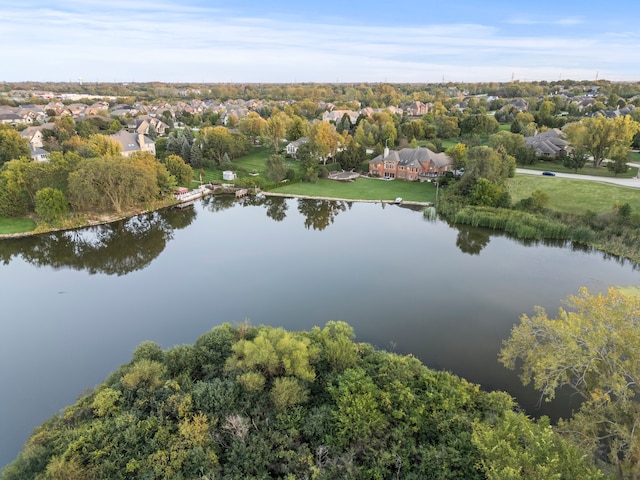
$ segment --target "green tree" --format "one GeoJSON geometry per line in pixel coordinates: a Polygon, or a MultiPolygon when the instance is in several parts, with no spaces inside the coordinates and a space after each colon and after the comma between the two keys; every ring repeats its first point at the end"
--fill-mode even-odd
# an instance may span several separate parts
{"type": "Polygon", "coordinates": [[[495,207],[509,207],[509,198],[507,190],[500,184],[492,182],[485,178],[479,178],[472,189],[469,196],[469,202],[473,205],[495,207]]]}
{"type": "Polygon", "coordinates": [[[589,157],[588,153],[583,145],[575,145],[567,155],[563,156],[563,166],[573,169],[577,173],[579,169],[584,167],[589,157]]]}
{"type": "Polygon", "coordinates": [[[75,128],[75,124],[73,118],[67,115],[66,115],[59,118],[54,121],[54,126],[53,130],[56,138],[60,144],[68,140],[75,135],[76,131],[75,128]]]}
{"type": "Polygon", "coordinates": [[[467,154],[467,165],[465,170],[465,174],[463,178],[484,178],[495,183],[503,183],[510,175],[511,167],[506,159],[498,152],[490,147],[482,146],[470,148],[467,154]]]}
{"type": "Polygon", "coordinates": [[[457,170],[465,167],[466,163],[466,157],[468,149],[467,145],[459,142],[455,145],[449,148],[445,151],[446,155],[450,157],[453,161],[453,167],[457,170]]]}
{"type": "Polygon", "coordinates": [[[341,137],[336,130],[334,125],[327,121],[323,121],[314,124],[311,129],[309,137],[314,146],[316,151],[321,157],[323,164],[326,164],[327,158],[335,156],[341,137]]]}
{"type": "MultiPolygon", "coordinates": [[[[95,159],[90,159],[83,162],[78,169],[69,175],[69,199],[74,208],[80,210],[114,211],[119,213],[123,210],[154,199],[158,197],[160,190],[158,182],[158,168],[146,158],[99,157],[95,159]]],[[[153,162],[160,164],[153,159],[153,162]]]]}
{"type": "Polygon", "coordinates": [[[268,143],[272,145],[275,153],[278,153],[280,149],[280,142],[285,137],[290,119],[284,112],[278,112],[269,117],[263,130],[263,134],[268,143]]]}
{"type": "Polygon", "coordinates": [[[579,449],[563,440],[552,428],[547,417],[542,417],[539,421],[535,422],[520,414],[507,410],[504,414],[493,418],[487,423],[476,420],[473,425],[472,442],[480,451],[482,459],[480,465],[488,480],[548,480],[553,478],[564,479],[604,480],[604,474],[584,460],[586,455],[579,449]]]}
{"type": "Polygon", "coordinates": [[[364,146],[357,143],[350,137],[351,139],[346,148],[336,154],[336,160],[344,170],[357,169],[366,159],[366,150],[364,146]]]}
{"type": "Polygon", "coordinates": [[[291,119],[291,120],[288,124],[287,129],[286,136],[289,141],[293,141],[298,139],[304,137],[308,136],[310,128],[309,122],[303,118],[295,114],[291,119]]]}
{"type": "Polygon", "coordinates": [[[626,156],[634,135],[640,130],[640,124],[627,115],[612,119],[602,116],[589,117],[581,120],[580,125],[572,127],[567,126],[564,130],[571,144],[575,147],[582,147],[593,157],[594,167],[598,168],[604,159],[614,159],[619,157],[626,156]]]}
{"type": "Polygon", "coordinates": [[[519,133],[525,136],[531,136],[534,134],[537,127],[535,123],[535,119],[533,115],[529,113],[525,112],[520,112],[516,114],[516,115],[511,125],[510,131],[513,133],[519,133]],[[533,133],[531,133],[531,128],[527,127],[532,125],[533,133]],[[523,131],[528,128],[527,134],[523,131]]]}
{"type": "Polygon", "coordinates": [[[297,157],[300,162],[300,168],[302,180],[306,182],[314,183],[318,180],[319,174],[320,164],[318,159],[319,157],[315,149],[315,146],[310,142],[306,142],[299,147],[297,153],[297,157]]]}
{"type": "MultiPolygon", "coordinates": [[[[220,165],[223,161],[225,154],[229,156],[232,146],[232,138],[231,133],[226,127],[220,126],[214,127],[206,127],[201,130],[195,143],[200,145],[203,155],[203,162],[211,166],[220,165]]],[[[176,153],[180,155],[181,151],[176,153]]]]}
{"type": "Polygon", "coordinates": [[[194,168],[198,169],[203,166],[203,156],[202,147],[200,143],[194,141],[191,148],[189,160],[190,165],[194,168]]]}
{"type": "Polygon", "coordinates": [[[640,392],[640,298],[626,295],[613,287],[604,294],[592,295],[583,287],[578,295],[570,296],[566,302],[572,310],[559,309],[557,317],[550,319],[542,308],[537,308],[535,316],[522,315],[519,325],[514,327],[500,354],[500,361],[509,369],[521,368],[520,378],[525,385],[531,383],[548,400],[554,399],[559,388],[568,388],[581,397],[582,403],[578,412],[570,420],[559,423],[559,429],[577,443],[591,450],[595,457],[605,456],[619,478],[637,478],[640,473],[640,433],[637,427],[640,410],[638,399],[640,392]]]}
{"type": "Polygon", "coordinates": [[[121,156],[122,148],[120,143],[103,134],[94,134],[89,137],[86,143],[80,152],[83,157],[92,158],[102,156],[121,156]]]}
{"type": "Polygon", "coordinates": [[[617,176],[618,174],[625,173],[629,170],[629,166],[627,164],[628,159],[626,154],[622,155],[616,157],[611,161],[607,163],[607,169],[612,172],[617,176]]]}
{"type": "Polygon", "coordinates": [[[253,340],[242,339],[232,346],[233,354],[227,361],[226,370],[244,372],[249,371],[256,372],[268,379],[278,376],[285,376],[294,377],[308,382],[315,378],[315,372],[312,365],[317,360],[318,352],[317,348],[311,345],[311,341],[307,338],[285,330],[281,328],[261,327],[253,340]]]}
{"type": "Polygon", "coordinates": [[[459,120],[457,117],[444,115],[440,115],[435,117],[434,122],[436,129],[438,138],[446,139],[449,138],[457,138],[460,134],[459,120]]]}
{"type": "Polygon", "coordinates": [[[337,385],[328,388],[336,405],[334,416],[336,424],[336,438],[339,445],[346,446],[352,442],[365,443],[369,438],[376,437],[386,426],[386,420],[381,407],[382,393],[362,368],[352,368],[344,371],[338,379],[337,385]]]}
{"type": "Polygon", "coordinates": [[[501,131],[494,134],[489,137],[489,146],[495,149],[503,147],[508,154],[515,156],[519,149],[525,148],[525,141],[522,135],[505,131],[501,131]]]}
{"type": "Polygon", "coordinates": [[[186,164],[182,157],[175,155],[169,155],[166,159],[164,163],[169,174],[174,176],[177,184],[184,186],[190,186],[194,173],[192,168],[190,165],[186,164]]]}
{"type": "Polygon", "coordinates": [[[0,166],[11,160],[16,160],[22,157],[30,158],[30,150],[27,138],[22,138],[18,132],[12,128],[1,125],[0,128],[0,166]]]}
{"type": "Polygon", "coordinates": [[[47,222],[52,222],[58,220],[68,213],[68,203],[66,197],[63,192],[57,189],[49,187],[46,187],[37,191],[35,197],[35,212],[47,222]]]}
{"type": "Polygon", "coordinates": [[[499,125],[497,121],[493,116],[489,116],[485,114],[473,114],[475,115],[470,115],[463,118],[460,123],[460,131],[462,135],[471,134],[475,134],[485,136],[496,133],[499,129],[499,125]]]}
{"type": "Polygon", "coordinates": [[[257,112],[250,112],[239,121],[238,129],[242,133],[251,141],[253,145],[256,145],[258,140],[261,136],[266,125],[266,120],[261,117],[257,112]]]}
{"type": "Polygon", "coordinates": [[[284,156],[280,154],[272,154],[266,159],[265,164],[265,173],[271,182],[276,183],[282,181],[286,177],[287,169],[284,156]]]}

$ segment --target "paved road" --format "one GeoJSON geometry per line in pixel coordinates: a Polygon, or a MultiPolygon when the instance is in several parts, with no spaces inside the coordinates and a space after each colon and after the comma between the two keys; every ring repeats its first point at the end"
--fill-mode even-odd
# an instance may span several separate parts
{"type": "MultiPolygon", "coordinates": [[[[590,181],[596,181],[606,183],[608,183],[635,188],[640,188],[640,178],[635,177],[633,178],[626,178],[604,177],[577,174],[563,173],[556,173],[556,177],[567,178],[590,181]]],[[[541,171],[517,168],[516,173],[536,175],[541,176],[541,171]]],[[[548,177],[544,177],[551,181],[555,178],[550,176],[548,177]]]]}

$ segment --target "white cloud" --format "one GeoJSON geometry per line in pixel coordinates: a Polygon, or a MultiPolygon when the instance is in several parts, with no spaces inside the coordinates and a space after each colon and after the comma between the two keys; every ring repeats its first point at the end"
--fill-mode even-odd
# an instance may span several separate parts
{"type": "MultiPolygon", "coordinates": [[[[65,80],[71,71],[93,81],[91,74],[106,81],[151,80],[180,81],[257,81],[261,82],[322,81],[437,81],[444,75],[452,81],[480,81],[507,80],[515,70],[519,77],[531,80],[556,79],[562,71],[563,78],[591,78],[596,69],[630,77],[639,72],[628,60],[637,54],[640,38],[636,33],[563,37],[553,28],[553,35],[526,36],[489,25],[472,24],[372,26],[301,22],[290,18],[280,20],[234,16],[229,10],[181,6],[167,3],[109,2],[94,0],[63,0],[54,7],[26,8],[14,2],[0,7],[0,15],[5,21],[0,36],[0,43],[11,46],[0,51],[0,63],[13,66],[2,80],[65,80]]],[[[576,16],[552,20],[556,24],[576,24],[583,21],[576,16]]]]}
{"type": "Polygon", "coordinates": [[[505,23],[517,25],[538,25],[565,26],[580,25],[585,23],[585,19],[581,17],[575,16],[556,18],[551,14],[544,16],[521,16],[513,17],[507,20],[505,23]]]}

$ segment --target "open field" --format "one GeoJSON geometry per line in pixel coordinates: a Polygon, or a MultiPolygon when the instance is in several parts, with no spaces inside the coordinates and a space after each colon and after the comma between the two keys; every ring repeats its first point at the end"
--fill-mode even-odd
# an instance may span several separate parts
{"type": "Polygon", "coordinates": [[[588,211],[599,213],[611,211],[616,203],[629,203],[633,212],[640,212],[640,189],[631,188],[601,183],[556,177],[551,180],[543,176],[517,175],[508,181],[509,189],[514,203],[522,199],[530,196],[533,191],[538,190],[545,192],[549,197],[549,203],[548,208],[565,213],[583,214],[588,211]]]}
{"type": "Polygon", "coordinates": [[[582,175],[586,175],[616,178],[632,178],[638,175],[638,167],[630,167],[629,171],[623,174],[618,174],[617,176],[606,168],[606,164],[597,169],[592,166],[593,162],[589,162],[581,169],[576,172],[572,169],[567,168],[558,162],[538,162],[531,165],[519,165],[519,167],[533,170],[546,171],[551,171],[559,173],[568,173],[582,175]]]}
{"type": "Polygon", "coordinates": [[[362,177],[353,182],[341,182],[324,179],[319,179],[317,183],[300,183],[284,186],[273,190],[274,192],[295,195],[300,195],[361,200],[379,200],[392,201],[398,197],[402,198],[407,201],[428,202],[435,202],[436,188],[433,184],[426,182],[407,182],[400,180],[387,181],[362,177]]]}
{"type": "MultiPolygon", "coordinates": [[[[263,146],[258,147],[254,147],[251,152],[247,155],[234,160],[232,163],[232,169],[237,171],[240,170],[239,174],[246,172],[248,173],[255,172],[262,174],[265,168],[265,160],[274,152],[271,148],[263,146]]],[[[287,161],[291,161],[289,158],[287,161]]]]}
{"type": "Polygon", "coordinates": [[[28,232],[34,230],[37,224],[32,220],[27,218],[8,218],[0,216],[0,234],[12,234],[17,233],[28,232]]]}

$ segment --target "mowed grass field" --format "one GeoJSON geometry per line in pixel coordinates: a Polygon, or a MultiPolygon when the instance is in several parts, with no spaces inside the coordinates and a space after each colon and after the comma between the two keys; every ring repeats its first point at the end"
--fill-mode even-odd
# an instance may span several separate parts
{"type": "Polygon", "coordinates": [[[31,231],[35,229],[36,224],[33,220],[26,218],[9,218],[0,216],[0,234],[11,234],[31,231]]]}
{"type": "Polygon", "coordinates": [[[377,200],[392,201],[398,197],[406,201],[427,202],[435,202],[436,188],[433,184],[426,182],[408,182],[400,180],[387,181],[362,177],[352,182],[341,182],[324,179],[319,179],[316,184],[308,183],[299,183],[288,185],[272,190],[273,192],[288,194],[359,200],[377,200]]]}
{"type": "Polygon", "coordinates": [[[509,179],[508,183],[513,202],[515,203],[522,199],[531,196],[532,191],[539,190],[545,192],[549,197],[548,208],[565,213],[584,214],[588,211],[599,213],[611,211],[616,203],[622,204],[627,203],[631,206],[633,212],[640,213],[640,189],[619,186],[597,182],[554,177],[549,177],[517,174],[515,178],[509,179]]]}
{"type": "Polygon", "coordinates": [[[561,173],[568,173],[582,175],[598,176],[616,178],[634,178],[638,173],[638,167],[630,167],[626,173],[620,174],[617,175],[606,168],[606,166],[602,166],[598,168],[594,168],[591,161],[582,168],[577,171],[564,167],[560,162],[538,162],[531,165],[517,165],[520,167],[527,169],[542,171],[551,171],[561,173]]]}

